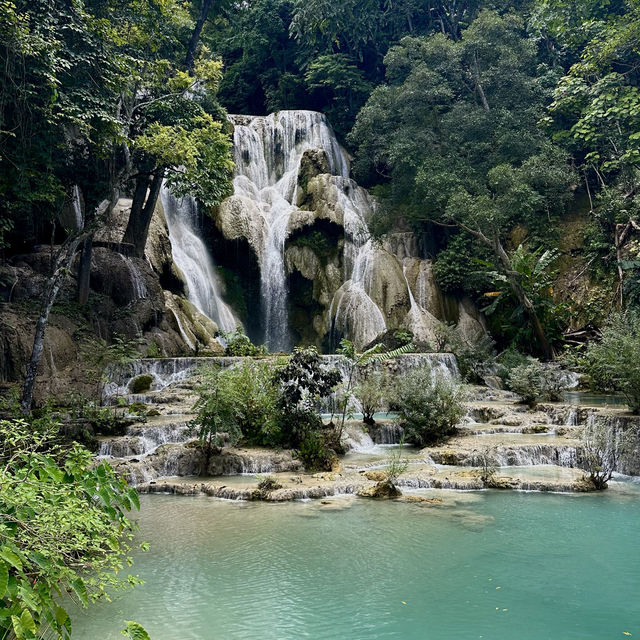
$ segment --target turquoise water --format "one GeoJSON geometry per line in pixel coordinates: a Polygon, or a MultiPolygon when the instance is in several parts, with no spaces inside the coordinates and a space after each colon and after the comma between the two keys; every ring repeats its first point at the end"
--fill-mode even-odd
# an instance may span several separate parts
{"type": "Polygon", "coordinates": [[[640,492],[637,485],[623,484],[597,495],[559,495],[509,492],[431,493],[443,498],[442,507],[335,497],[325,505],[318,502],[275,504],[225,502],[203,497],[143,496],[140,520],[142,537],[151,543],[151,551],[136,557],[136,569],[147,582],[113,603],[101,604],[75,618],[74,638],[81,640],[118,640],[122,619],[134,619],[145,625],[153,640],[246,640],[340,639],[467,640],[619,639],[640,636],[640,492]]]}
{"type": "Polygon", "coordinates": [[[626,404],[626,399],[621,396],[580,391],[565,391],[562,395],[562,401],[565,403],[584,406],[614,406],[619,407],[626,404]]]}

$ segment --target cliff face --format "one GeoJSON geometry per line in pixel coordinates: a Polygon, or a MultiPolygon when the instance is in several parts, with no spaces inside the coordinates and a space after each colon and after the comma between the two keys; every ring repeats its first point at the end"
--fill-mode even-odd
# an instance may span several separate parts
{"type": "MultiPolygon", "coordinates": [[[[95,237],[91,271],[91,301],[86,309],[75,305],[75,277],[72,273],[60,293],[51,321],[42,366],[41,388],[56,393],[66,377],[83,386],[85,377],[80,367],[82,344],[119,337],[141,341],[141,354],[168,356],[221,351],[215,333],[243,326],[255,342],[265,342],[272,351],[287,350],[298,344],[313,344],[325,351],[333,350],[342,336],[353,340],[360,349],[385,332],[406,329],[422,345],[434,344],[437,321],[458,322],[469,337],[483,332],[483,319],[470,302],[445,299],[437,287],[431,264],[417,239],[411,233],[397,233],[375,240],[367,227],[377,205],[373,199],[349,177],[349,160],[322,114],[306,111],[284,111],[264,117],[233,116],[235,164],[234,193],[209,217],[201,213],[192,198],[177,200],[164,188],[153,216],[143,259],[130,257],[121,242],[132,202],[121,198],[106,224],[95,237]]],[[[3,312],[0,317],[0,382],[20,380],[30,350],[34,324],[55,247],[42,247],[27,255],[15,256],[3,271],[3,312]]]]}
{"type": "MultiPolygon", "coordinates": [[[[38,380],[37,401],[51,395],[60,397],[72,391],[92,395],[99,386],[98,361],[106,343],[117,337],[136,345],[142,355],[176,356],[197,351],[220,353],[222,347],[213,339],[218,329],[215,323],[191,304],[185,295],[186,284],[172,257],[172,248],[161,204],[155,210],[144,259],[127,257],[126,248],[119,245],[128,218],[131,202],[124,199],[118,202],[103,230],[96,234],[91,265],[91,296],[86,309],[76,303],[76,272],[72,272],[63,284],[50,318],[38,380]]],[[[37,314],[49,273],[52,256],[58,247],[36,247],[32,253],[15,256],[1,269],[0,336],[0,385],[20,382],[30,355],[37,314]]]]}

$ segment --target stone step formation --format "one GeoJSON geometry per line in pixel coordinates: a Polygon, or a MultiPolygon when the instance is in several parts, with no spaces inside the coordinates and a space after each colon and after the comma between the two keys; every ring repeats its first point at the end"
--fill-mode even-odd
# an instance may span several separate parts
{"type": "MultiPolygon", "coordinates": [[[[143,361],[134,364],[123,378],[113,383],[112,392],[127,390],[139,376],[155,371],[158,389],[144,394],[127,394],[120,396],[127,402],[144,402],[154,415],[128,427],[125,436],[100,438],[99,454],[109,459],[112,465],[142,492],[200,493],[232,499],[259,499],[277,501],[325,497],[340,494],[369,494],[388,465],[390,453],[403,437],[402,428],[396,418],[383,415],[365,431],[362,421],[348,420],[344,438],[346,453],[332,471],[319,474],[307,473],[293,451],[226,447],[206,462],[200,449],[192,445],[195,437],[189,428],[198,380],[197,371],[187,359],[176,362],[143,361]],[[280,488],[258,492],[259,475],[274,476],[280,488]]],[[[403,454],[408,466],[395,483],[405,491],[428,488],[468,490],[494,488],[546,491],[586,491],[592,488],[583,478],[580,430],[590,420],[618,422],[640,419],[625,415],[623,408],[577,406],[559,403],[541,403],[532,411],[518,403],[514,394],[474,386],[457,434],[445,444],[421,449],[405,446],[403,454]]],[[[446,354],[421,354],[401,357],[396,365],[400,370],[430,358],[446,363],[446,354]]],[[[632,458],[621,458],[617,471],[629,475],[640,475],[639,461],[632,458]]],[[[336,356],[326,357],[335,366],[336,356]]]]}

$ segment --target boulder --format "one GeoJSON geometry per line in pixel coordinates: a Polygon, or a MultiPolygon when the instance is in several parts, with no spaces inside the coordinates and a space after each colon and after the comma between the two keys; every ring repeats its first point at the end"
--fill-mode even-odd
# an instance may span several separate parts
{"type": "Polygon", "coordinates": [[[387,499],[396,498],[402,495],[401,491],[391,482],[387,480],[380,482],[371,487],[368,487],[357,492],[358,496],[363,497],[381,499],[387,499]]]}

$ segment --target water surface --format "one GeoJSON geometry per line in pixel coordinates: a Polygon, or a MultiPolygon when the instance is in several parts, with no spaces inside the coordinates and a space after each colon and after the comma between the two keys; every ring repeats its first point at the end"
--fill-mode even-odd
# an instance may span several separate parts
{"type": "Polygon", "coordinates": [[[136,619],[148,629],[153,640],[218,640],[371,639],[438,640],[482,638],[496,640],[622,639],[624,631],[640,638],[640,488],[630,483],[616,483],[606,494],[564,495],[506,492],[433,492],[420,494],[441,497],[442,505],[429,506],[339,497],[320,502],[274,504],[227,502],[204,497],[142,496],[141,536],[152,544],[150,552],[136,556],[135,569],[147,582],[113,603],[101,604],[75,618],[75,636],[80,640],[120,640],[121,619],[136,619]]]}

